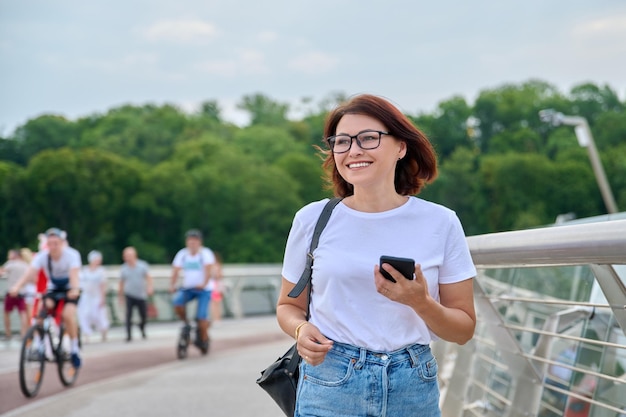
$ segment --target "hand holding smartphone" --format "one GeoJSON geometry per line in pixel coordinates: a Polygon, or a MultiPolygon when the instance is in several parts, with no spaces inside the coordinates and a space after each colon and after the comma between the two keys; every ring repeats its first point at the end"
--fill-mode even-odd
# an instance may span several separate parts
{"type": "Polygon", "coordinates": [[[380,257],[380,271],[383,276],[388,280],[393,282],[397,282],[389,273],[382,268],[382,264],[386,263],[390,265],[402,274],[406,279],[410,280],[414,280],[415,263],[414,259],[397,257],[387,256],[384,255],[380,257]]]}

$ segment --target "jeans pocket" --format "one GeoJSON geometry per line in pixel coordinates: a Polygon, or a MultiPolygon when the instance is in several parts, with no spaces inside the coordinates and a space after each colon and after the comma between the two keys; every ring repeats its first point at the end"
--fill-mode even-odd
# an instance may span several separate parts
{"type": "Polygon", "coordinates": [[[327,355],[324,361],[319,366],[313,366],[303,362],[302,372],[304,373],[303,380],[311,383],[329,387],[342,385],[349,379],[353,372],[356,361],[355,359],[333,354],[331,350],[327,355]]]}
{"type": "Polygon", "coordinates": [[[420,378],[424,381],[431,381],[436,379],[438,374],[438,366],[436,358],[432,354],[428,354],[424,361],[420,361],[419,372],[420,378]]]}

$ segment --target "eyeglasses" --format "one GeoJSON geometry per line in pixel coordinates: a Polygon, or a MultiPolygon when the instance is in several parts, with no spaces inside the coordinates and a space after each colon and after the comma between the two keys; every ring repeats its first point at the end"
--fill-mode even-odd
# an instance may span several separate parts
{"type": "Polygon", "coordinates": [[[370,150],[379,147],[382,135],[389,135],[388,132],[373,130],[364,130],[353,136],[343,134],[331,136],[326,139],[333,153],[338,154],[348,152],[351,148],[353,140],[354,138],[356,141],[358,146],[362,149],[370,150]]]}

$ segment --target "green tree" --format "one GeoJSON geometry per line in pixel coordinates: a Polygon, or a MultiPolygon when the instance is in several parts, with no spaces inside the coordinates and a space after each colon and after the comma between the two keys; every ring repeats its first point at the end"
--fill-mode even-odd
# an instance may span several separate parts
{"type": "Polygon", "coordinates": [[[20,208],[11,203],[13,200],[20,197],[25,197],[24,193],[13,186],[23,174],[23,168],[12,162],[0,161],[0,253],[5,253],[10,248],[16,246],[25,246],[29,243],[26,238],[22,233],[20,225],[16,220],[20,212],[20,208]]]}
{"type": "Polygon", "coordinates": [[[422,114],[416,117],[411,118],[420,129],[424,130],[436,149],[439,157],[442,161],[447,158],[460,146],[471,148],[473,146],[473,142],[468,134],[467,121],[471,114],[471,108],[466,102],[464,98],[456,96],[439,103],[437,108],[433,114],[422,114]]]}
{"type": "Polygon", "coordinates": [[[570,92],[572,110],[573,114],[579,115],[585,117],[593,127],[597,118],[604,113],[609,112],[619,112],[625,108],[620,101],[616,92],[607,85],[601,87],[591,83],[584,83],[573,87],[570,92]]]}
{"type": "Polygon", "coordinates": [[[287,123],[287,117],[289,110],[289,106],[287,103],[283,103],[273,100],[267,96],[259,93],[244,96],[241,101],[237,106],[238,108],[247,112],[250,117],[250,125],[282,126],[287,123]]]}
{"type": "Polygon", "coordinates": [[[89,117],[78,122],[81,127],[81,136],[76,146],[83,147],[96,147],[113,152],[125,157],[134,157],[150,164],[154,164],[166,159],[172,153],[175,143],[186,127],[187,117],[175,107],[170,105],[161,106],[147,105],[140,107],[127,105],[110,110],[107,114],[99,117],[89,117]]]}
{"type": "Polygon", "coordinates": [[[505,153],[509,152],[528,153],[541,153],[543,150],[542,138],[537,132],[527,127],[510,129],[497,134],[491,138],[490,149],[490,153],[505,153]]]}
{"type": "Polygon", "coordinates": [[[467,235],[473,235],[483,233],[488,230],[487,219],[485,214],[487,205],[484,198],[484,192],[482,188],[482,180],[479,170],[479,159],[476,152],[462,146],[455,150],[450,157],[443,162],[440,168],[440,174],[433,184],[428,185],[420,195],[423,199],[439,202],[454,210],[460,218],[467,235]]]}
{"type": "Polygon", "coordinates": [[[324,174],[321,165],[321,159],[317,157],[312,157],[302,153],[291,153],[286,154],[276,161],[275,166],[279,168],[285,173],[287,177],[295,181],[297,189],[297,194],[300,200],[306,203],[319,200],[333,193],[329,191],[325,191],[325,185],[324,174]]]}
{"type": "Polygon", "coordinates": [[[298,143],[286,130],[276,127],[260,126],[254,125],[237,131],[233,138],[233,144],[239,148],[243,154],[248,155],[256,159],[267,163],[271,163],[286,154],[291,153],[305,153],[305,147],[302,143],[298,143]]]}
{"type": "Polygon", "coordinates": [[[10,185],[13,197],[9,203],[10,208],[16,215],[15,220],[24,236],[35,236],[51,226],[57,226],[68,232],[71,243],[83,253],[93,248],[94,241],[98,243],[107,256],[113,256],[123,241],[118,234],[126,233],[132,222],[132,212],[128,210],[128,202],[131,197],[141,186],[141,168],[113,154],[90,149],[75,151],[67,148],[42,152],[32,159],[27,168],[10,185]]]}
{"type": "Polygon", "coordinates": [[[18,152],[22,154],[23,158],[27,161],[41,151],[49,149],[57,149],[65,146],[69,146],[76,138],[76,129],[74,124],[61,116],[55,115],[43,115],[27,121],[24,125],[17,128],[14,135],[13,140],[18,144],[18,152]]]}
{"type": "Polygon", "coordinates": [[[481,138],[480,147],[483,152],[490,152],[491,138],[497,134],[508,130],[528,127],[539,132],[546,132],[550,128],[539,120],[538,113],[541,109],[550,108],[565,112],[569,110],[568,103],[555,87],[543,81],[533,80],[518,85],[509,84],[493,89],[488,89],[481,91],[474,105],[473,113],[480,121],[481,138]]]}

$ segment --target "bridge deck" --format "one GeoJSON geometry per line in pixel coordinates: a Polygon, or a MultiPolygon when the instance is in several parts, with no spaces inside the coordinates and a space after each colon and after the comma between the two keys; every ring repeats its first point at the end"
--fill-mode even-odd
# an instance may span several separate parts
{"type": "Polygon", "coordinates": [[[122,329],[112,329],[108,342],[91,342],[84,347],[84,366],[75,387],[67,389],[62,387],[54,367],[49,364],[46,368],[44,384],[38,398],[25,399],[19,391],[17,369],[19,352],[18,341],[13,341],[9,347],[5,343],[0,350],[0,414],[6,417],[69,416],[160,416],[209,414],[213,416],[279,416],[281,412],[255,383],[261,369],[286,350],[291,342],[279,329],[273,316],[240,320],[225,320],[212,329],[212,352],[205,358],[192,348],[188,359],[180,361],[175,358],[175,342],[179,326],[172,324],[155,324],[148,328],[148,339],[125,343],[122,329]]]}

